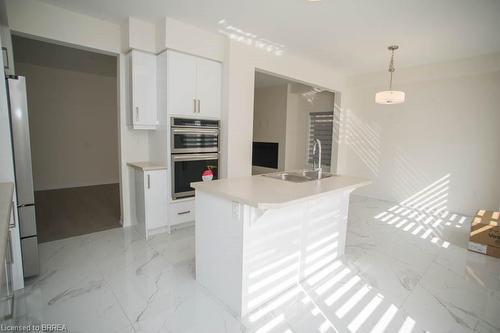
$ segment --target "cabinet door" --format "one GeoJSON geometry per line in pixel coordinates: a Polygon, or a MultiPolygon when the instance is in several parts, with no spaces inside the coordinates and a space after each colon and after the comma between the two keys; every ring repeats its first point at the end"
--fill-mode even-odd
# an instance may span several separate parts
{"type": "Polygon", "coordinates": [[[215,118],[220,119],[221,114],[222,67],[221,63],[209,60],[198,58],[197,65],[197,87],[198,109],[198,116],[205,118],[215,118]]]}
{"type": "Polygon", "coordinates": [[[153,129],[158,125],[156,90],[156,55],[134,50],[131,53],[131,77],[132,99],[132,121],[134,128],[153,129]]]}
{"type": "Polygon", "coordinates": [[[168,93],[167,100],[168,115],[180,115],[195,116],[197,115],[195,102],[196,98],[196,76],[197,58],[193,56],[169,50],[167,54],[167,89],[168,93]]]}
{"type": "Polygon", "coordinates": [[[168,203],[167,184],[167,174],[166,170],[145,171],[144,175],[146,212],[146,225],[148,234],[150,230],[167,226],[167,207],[168,203]]]}

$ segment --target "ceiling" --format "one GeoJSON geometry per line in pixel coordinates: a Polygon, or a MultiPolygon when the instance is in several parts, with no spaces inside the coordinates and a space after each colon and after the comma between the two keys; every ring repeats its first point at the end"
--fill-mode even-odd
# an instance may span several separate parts
{"type": "Polygon", "coordinates": [[[311,2],[304,0],[133,0],[40,0],[60,7],[119,23],[129,16],[154,22],[167,16],[216,32],[221,29],[220,20],[224,19],[226,24],[283,46],[284,51],[304,56],[319,62],[333,66],[344,74],[352,74],[384,70],[388,66],[389,53],[385,47],[395,43],[400,45],[396,58],[396,68],[446,61],[479,55],[500,52],[500,0],[326,0],[311,2]]]}

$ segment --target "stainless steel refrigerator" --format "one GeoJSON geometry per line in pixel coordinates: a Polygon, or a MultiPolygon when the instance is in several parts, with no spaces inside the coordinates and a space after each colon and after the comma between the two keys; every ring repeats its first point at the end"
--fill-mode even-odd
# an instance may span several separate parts
{"type": "Polygon", "coordinates": [[[7,84],[9,95],[9,106],[13,147],[15,173],[18,210],[24,277],[29,277],[39,274],[39,265],[37,231],[35,213],[35,206],[32,171],[29,127],[27,102],[26,85],[25,77],[19,76],[7,76],[7,84]]]}

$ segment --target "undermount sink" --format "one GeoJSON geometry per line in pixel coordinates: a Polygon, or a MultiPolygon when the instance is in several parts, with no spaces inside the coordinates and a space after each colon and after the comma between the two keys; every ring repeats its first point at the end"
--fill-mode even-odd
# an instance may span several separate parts
{"type": "Polygon", "coordinates": [[[299,170],[301,171],[280,172],[261,175],[263,176],[281,180],[297,183],[307,182],[326,178],[334,176],[331,173],[321,172],[321,177],[318,171],[314,170],[299,170]]]}

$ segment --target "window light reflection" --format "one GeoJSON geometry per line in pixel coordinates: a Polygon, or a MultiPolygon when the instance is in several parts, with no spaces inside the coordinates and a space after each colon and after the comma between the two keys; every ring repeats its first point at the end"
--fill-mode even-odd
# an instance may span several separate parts
{"type": "Polygon", "coordinates": [[[285,45],[257,36],[257,35],[241,29],[228,23],[225,19],[220,19],[218,23],[220,27],[219,32],[227,36],[231,39],[244,44],[255,47],[262,50],[280,57],[284,52],[285,45]]]}

